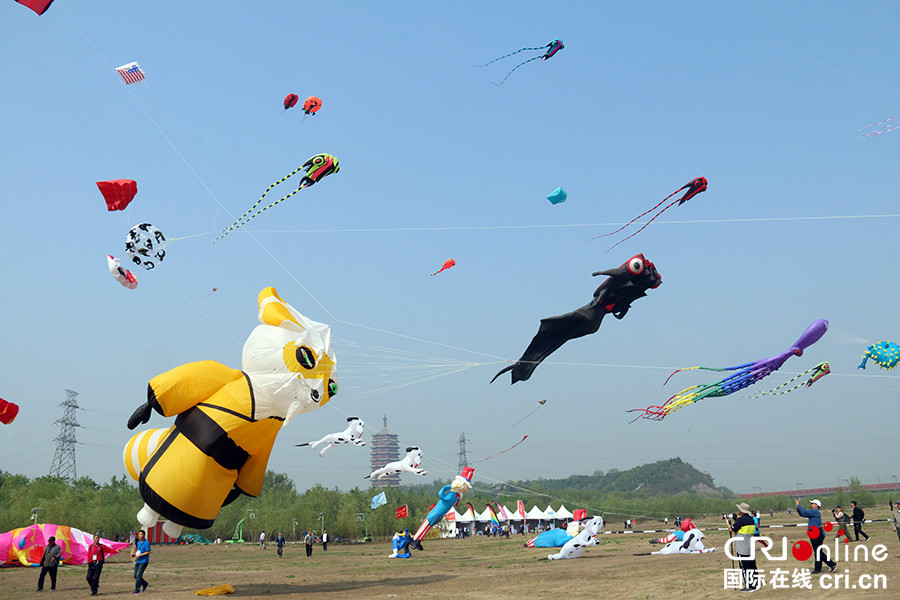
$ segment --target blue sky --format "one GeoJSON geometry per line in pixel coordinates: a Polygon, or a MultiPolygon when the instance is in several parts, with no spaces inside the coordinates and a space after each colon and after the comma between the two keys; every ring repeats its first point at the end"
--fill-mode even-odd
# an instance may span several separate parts
{"type": "MultiPolygon", "coordinates": [[[[484,481],[568,476],[680,456],[738,492],[832,485],[854,475],[871,484],[897,478],[900,375],[874,367],[856,369],[866,344],[900,337],[898,217],[900,205],[900,131],[860,141],[859,127],[900,113],[900,46],[895,35],[899,7],[893,2],[547,2],[436,3],[158,2],[153,4],[58,0],[42,18],[12,2],[0,4],[0,195],[2,397],[23,407],[17,421],[0,431],[2,469],[37,477],[49,471],[66,387],[79,392],[78,473],[102,481],[124,472],[120,450],[131,434],[124,426],[153,376],[188,361],[211,359],[239,368],[242,343],[256,324],[256,293],[269,284],[304,315],[332,326],[341,390],[334,402],[293,422],[279,436],[269,468],[290,474],[299,488],[366,485],[368,449],[342,446],[323,457],[293,445],[341,429],[348,414],[368,421],[366,438],[380,428],[383,414],[403,444],[422,446],[429,481],[453,476],[461,431],[476,462],[530,436],[514,450],[475,466],[484,481]],[[487,384],[496,371],[521,355],[543,318],[585,305],[599,281],[591,272],[616,267],[640,251],[655,263],[664,281],[621,320],[607,319],[597,334],[570,342],[542,363],[528,382],[487,384]],[[660,422],[629,423],[628,409],[660,403],[685,386],[715,381],[718,374],[689,371],[662,385],[676,367],[737,365],[782,352],[818,317],[831,321],[825,338],[747,393],[704,400],[660,422]],[[253,204],[266,187],[320,151],[338,156],[342,170],[214,244],[215,235],[253,204]],[[171,239],[166,260],[129,292],[106,271],[105,254],[121,256],[129,227],[150,221],[171,239]],[[605,256],[606,240],[588,240],[620,226],[698,175],[709,179],[708,191],[677,207],[605,256]],[[826,359],[833,373],[808,390],[751,401],[749,392],[769,389],[826,359]],[[554,58],[524,65],[502,86],[494,86],[528,51],[481,69],[472,67],[522,47],[542,46],[557,37],[566,45],[554,58]],[[108,213],[94,182],[114,178],[136,179],[139,193],[125,213],[108,213]],[[312,118],[280,105],[290,92],[321,97],[325,106],[312,118]],[[138,60],[148,79],[126,88],[112,68],[138,60]],[[561,185],[569,200],[554,207],[543,197],[561,185]],[[430,278],[449,257],[457,266],[430,278]],[[513,428],[543,398],[548,403],[513,428]]],[[[269,196],[294,188],[293,178],[269,196]]],[[[167,426],[157,414],[148,426],[167,426]]]]}

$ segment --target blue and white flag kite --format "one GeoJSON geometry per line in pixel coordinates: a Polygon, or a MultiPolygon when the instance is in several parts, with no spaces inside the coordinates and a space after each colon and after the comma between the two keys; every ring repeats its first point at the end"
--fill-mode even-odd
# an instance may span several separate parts
{"type": "Polygon", "coordinates": [[[381,492],[381,493],[373,497],[371,501],[371,509],[374,510],[379,506],[384,505],[387,503],[385,492],[381,492]]]}

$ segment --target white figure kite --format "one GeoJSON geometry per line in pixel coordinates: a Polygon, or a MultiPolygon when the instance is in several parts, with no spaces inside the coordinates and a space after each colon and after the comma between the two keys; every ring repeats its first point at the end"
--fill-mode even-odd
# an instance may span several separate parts
{"type": "Polygon", "coordinates": [[[337,445],[347,443],[352,443],[359,446],[364,446],[367,444],[362,440],[363,430],[365,424],[359,417],[347,417],[348,426],[343,432],[331,433],[317,441],[297,444],[298,447],[309,446],[315,450],[319,445],[326,444],[324,448],[319,452],[320,458],[330,448],[337,445]]]}
{"type": "Polygon", "coordinates": [[[426,475],[428,471],[418,468],[421,464],[423,456],[421,450],[417,447],[406,447],[407,455],[402,460],[389,463],[373,472],[364,478],[381,479],[387,476],[403,472],[407,472],[419,475],[426,475]]]}
{"type": "Polygon", "coordinates": [[[593,516],[585,525],[584,529],[564,545],[558,553],[548,555],[548,560],[579,558],[585,547],[595,545],[599,542],[595,537],[604,526],[604,519],[600,516],[593,516]]]}
{"type": "Polygon", "coordinates": [[[673,541],[667,544],[662,549],[650,554],[673,554],[680,553],[684,554],[693,553],[707,553],[715,551],[715,548],[706,548],[702,541],[705,536],[699,529],[694,528],[684,533],[683,541],[673,541]]]}

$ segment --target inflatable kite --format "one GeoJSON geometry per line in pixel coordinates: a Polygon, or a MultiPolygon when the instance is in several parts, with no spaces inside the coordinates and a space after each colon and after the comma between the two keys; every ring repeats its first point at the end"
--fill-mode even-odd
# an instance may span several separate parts
{"type": "Polygon", "coordinates": [[[592,302],[570,313],[542,319],[539,329],[522,356],[516,363],[503,369],[496,374],[491,382],[507,371],[512,371],[511,384],[529,379],[534,370],[544,359],[570,340],[594,333],[598,330],[604,317],[611,313],[616,319],[622,319],[631,307],[632,302],[646,295],[646,290],[658,288],[662,280],[653,263],[638,253],[618,268],[595,272],[592,276],[605,275],[609,277],[594,292],[592,302]]]}
{"type": "Polygon", "coordinates": [[[453,267],[457,263],[452,258],[445,261],[440,269],[434,273],[430,274],[433,276],[453,267]]]}
{"type": "Polygon", "coordinates": [[[338,160],[333,156],[325,153],[315,155],[306,161],[303,165],[269,186],[253,206],[244,213],[235,223],[223,230],[216,240],[223,238],[230,232],[244,225],[266,210],[289,198],[304,188],[310,187],[328,175],[338,172],[339,168],[338,160]],[[297,189],[278,200],[260,209],[254,213],[255,208],[260,204],[271,189],[301,171],[305,171],[297,189]]]}
{"type": "Polygon", "coordinates": [[[166,254],[167,241],[164,235],[154,226],[148,223],[142,223],[132,228],[126,237],[125,246],[125,252],[131,259],[133,263],[148,270],[155,268],[156,264],[162,262],[166,254]]]}
{"type": "Polygon", "coordinates": [[[406,447],[407,456],[402,459],[403,460],[391,462],[380,468],[375,470],[370,475],[363,477],[366,479],[381,479],[387,476],[407,472],[419,475],[427,475],[427,471],[419,468],[423,458],[421,450],[417,447],[406,447]]]}
{"type": "Polygon", "coordinates": [[[321,99],[315,96],[310,96],[304,101],[303,108],[305,114],[307,115],[314,114],[321,108],[323,103],[321,99]]]}
{"type": "Polygon", "coordinates": [[[694,385],[672,396],[662,406],[651,406],[645,409],[634,409],[626,412],[643,412],[635,420],[641,418],[653,420],[660,420],[683,407],[707,397],[717,397],[726,396],[752,385],[777,370],[792,356],[802,356],[804,350],[819,340],[827,332],[828,320],[820,319],[809,326],[797,341],[786,351],[766,359],[727,368],[693,367],[678,370],[672,373],[669,378],[681,371],[698,369],[716,371],[738,371],[715,384],[694,385]]]}
{"type": "Polygon", "coordinates": [[[900,359],[900,347],[895,343],[888,341],[882,341],[882,342],[868,346],[861,363],[858,368],[866,369],[866,364],[868,359],[872,359],[878,365],[889,370],[894,368],[900,359]]]}
{"type": "Polygon", "coordinates": [[[0,398],[0,423],[7,425],[13,422],[18,414],[19,410],[19,405],[12,403],[0,398]]]}
{"type": "Polygon", "coordinates": [[[504,77],[500,83],[492,82],[495,85],[499,86],[503,84],[513,72],[522,66],[536,60],[546,60],[552,57],[559,51],[565,47],[561,39],[553,39],[550,43],[543,47],[523,48],[495,59],[483,65],[476,65],[477,67],[482,68],[508,57],[527,51],[536,51],[547,50],[541,55],[535,56],[518,64],[504,77]]]}
{"type": "Polygon", "coordinates": [[[285,110],[289,109],[295,106],[299,100],[299,96],[295,94],[291,93],[285,97],[283,104],[285,110]]]}
{"type": "Polygon", "coordinates": [[[412,546],[422,551],[421,541],[433,527],[439,523],[454,505],[458,503],[461,495],[471,490],[471,481],[474,474],[474,469],[470,467],[464,467],[460,475],[456,476],[451,484],[443,486],[438,493],[438,501],[426,516],[413,538],[412,546]]]}
{"type": "Polygon", "coordinates": [[[298,447],[309,446],[314,450],[320,445],[326,444],[324,448],[319,452],[320,458],[330,448],[337,445],[347,443],[352,443],[359,446],[364,446],[367,444],[362,440],[363,430],[365,423],[357,417],[347,417],[348,426],[343,432],[333,433],[329,434],[317,441],[297,444],[298,447]]]}
{"type": "Polygon", "coordinates": [[[595,545],[599,542],[595,537],[604,526],[604,519],[600,516],[595,516],[586,522],[583,530],[578,534],[564,544],[562,548],[558,553],[548,555],[548,560],[567,559],[577,558],[581,556],[585,547],[595,545]]]}
{"type": "Polygon", "coordinates": [[[32,10],[39,15],[42,15],[47,10],[54,0],[16,0],[16,2],[32,10]]]}
{"type": "MultiPolygon", "coordinates": [[[[88,563],[88,551],[93,542],[93,535],[73,527],[51,524],[36,524],[30,526],[9,531],[0,535],[0,564],[8,566],[39,566],[45,548],[50,537],[54,537],[62,552],[61,562],[70,565],[80,565],[88,563]]],[[[107,558],[129,547],[128,542],[115,542],[101,537],[100,543],[107,558]]]]}
{"type": "Polygon", "coordinates": [[[130,270],[123,269],[119,260],[111,255],[107,255],[108,267],[109,271],[118,282],[123,286],[131,290],[136,289],[138,282],[136,277],[132,274],[130,270]]]}
{"type": "Polygon", "coordinates": [[[558,187],[546,197],[551,203],[555,205],[564,202],[567,198],[567,194],[563,188],[558,187]]]}
{"type": "Polygon", "coordinates": [[[640,233],[644,229],[666,210],[677,203],[679,206],[692,198],[698,194],[707,190],[707,181],[705,177],[698,177],[689,182],[665,198],[652,208],[639,215],[618,229],[614,231],[591,238],[591,240],[616,234],[624,229],[639,219],[655,210],[667,200],[682,190],[687,190],[681,198],[674,200],[635,232],[621,240],[609,248],[604,254],[607,253],[620,244],[640,233]]]}
{"type": "Polygon", "coordinates": [[[206,588],[196,591],[195,595],[209,596],[230,594],[235,592],[235,588],[227,583],[225,583],[218,586],[206,588]]]}
{"type": "Polygon", "coordinates": [[[674,531],[668,535],[661,538],[657,538],[649,540],[649,544],[667,544],[676,541],[683,541],[685,533],[695,528],[695,526],[689,518],[685,518],[680,525],[680,529],[674,531]]]}
{"type": "Polygon", "coordinates": [[[828,362],[822,362],[815,366],[792,378],[786,382],[768,391],[750,395],[749,398],[757,398],[768,395],[782,395],[803,387],[809,388],[814,383],[831,372],[830,367],[828,362]],[[791,387],[787,388],[785,387],[800,379],[806,379],[791,387]]]}
{"type": "Polygon", "coordinates": [[[124,210],[131,202],[137,192],[136,181],[129,179],[118,179],[107,181],[98,181],[96,183],[107,205],[108,211],[113,211],[124,210]]]}
{"type": "Polygon", "coordinates": [[[296,416],[323,406],[337,394],[336,360],[333,352],[329,327],[306,318],[279,297],[274,287],[264,288],[258,296],[260,324],[251,332],[243,348],[241,371],[211,360],[185,364],[153,378],[148,385],[148,401],[136,409],[128,421],[129,430],[149,421],[152,411],[176,419],[172,428],[143,431],[130,439],[122,455],[129,474],[138,481],[144,504],[136,519],[144,527],[152,527],[160,516],[167,518],[162,531],[175,539],[184,527],[199,529],[211,527],[221,507],[235,500],[241,494],[256,497],[261,493],[268,460],[278,432],[296,416]]]}
{"type": "Polygon", "coordinates": [[[527,541],[523,545],[530,548],[545,548],[554,547],[559,548],[563,546],[576,535],[580,530],[578,527],[577,522],[573,522],[575,529],[574,533],[568,529],[564,529],[556,528],[550,529],[527,541]]]}
{"type": "Polygon", "coordinates": [[[145,79],[145,74],[137,62],[132,62],[116,68],[116,72],[120,75],[126,85],[135,84],[145,79]]]}
{"type": "Polygon", "coordinates": [[[669,542],[664,547],[657,551],[650,553],[655,555],[674,554],[707,553],[716,551],[715,547],[706,548],[702,541],[705,536],[699,529],[694,528],[684,532],[683,539],[669,542]]]}
{"type": "Polygon", "coordinates": [[[392,539],[392,548],[393,552],[387,558],[410,558],[410,553],[409,549],[413,541],[408,529],[404,529],[404,531],[395,533],[392,539]]]}

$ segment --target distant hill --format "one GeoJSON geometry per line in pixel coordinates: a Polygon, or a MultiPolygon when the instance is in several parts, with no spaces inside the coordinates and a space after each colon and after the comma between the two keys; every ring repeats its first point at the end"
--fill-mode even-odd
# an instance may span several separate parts
{"type": "Polygon", "coordinates": [[[591,475],[573,475],[563,479],[541,479],[516,482],[520,486],[533,489],[560,490],[587,490],[601,493],[622,492],[631,492],[650,495],[668,495],[682,493],[705,494],[717,496],[734,495],[726,488],[717,488],[711,476],[707,473],[700,471],[678,457],[640,466],[624,471],[613,469],[606,473],[598,471],[591,475]]]}

